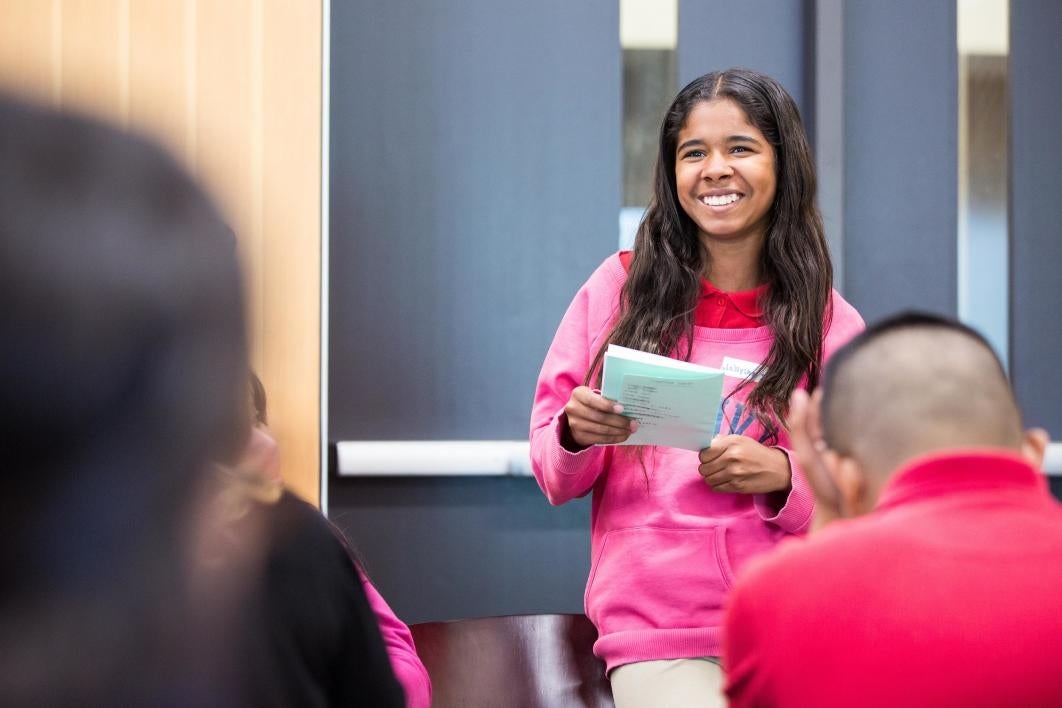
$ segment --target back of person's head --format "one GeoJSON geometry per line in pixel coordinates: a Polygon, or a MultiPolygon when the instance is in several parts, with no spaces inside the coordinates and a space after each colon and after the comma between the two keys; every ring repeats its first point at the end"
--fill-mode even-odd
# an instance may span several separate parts
{"type": "Polygon", "coordinates": [[[215,459],[231,459],[247,435],[247,367],[240,275],[232,238],[210,201],[177,164],[156,147],[103,125],[0,98],[0,320],[0,458],[7,474],[0,512],[0,704],[152,703],[183,643],[191,517],[215,459]]]}
{"type": "Polygon", "coordinates": [[[919,456],[975,448],[993,448],[1025,453],[1036,463],[1046,443],[1041,431],[1023,432],[1021,417],[1002,364],[983,335],[956,321],[930,314],[906,312],[874,324],[836,353],[826,368],[822,384],[821,415],[823,440],[831,452],[857,466],[867,477],[869,487],[878,488],[900,467],[919,456]]]}

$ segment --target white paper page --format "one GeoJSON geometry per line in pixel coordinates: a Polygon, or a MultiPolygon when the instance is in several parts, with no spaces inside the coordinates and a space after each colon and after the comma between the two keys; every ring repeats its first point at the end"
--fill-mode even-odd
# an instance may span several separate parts
{"type": "Polygon", "coordinates": [[[619,401],[624,407],[624,414],[638,421],[640,428],[621,445],[658,445],[698,451],[708,446],[713,436],[721,385],[721,377],[693,380],[678,380],[628,374],[624,375],[619,401]]]}

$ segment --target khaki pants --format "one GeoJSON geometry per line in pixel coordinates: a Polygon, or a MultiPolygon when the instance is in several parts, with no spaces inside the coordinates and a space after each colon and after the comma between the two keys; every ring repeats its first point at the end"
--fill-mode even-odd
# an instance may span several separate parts
{"type": "Polygon", "coordinates": [[[649,661],[622,665],[609,673],[616,708],[725,708],[727,703],[724,694],[725,674],[715,658],[686,659],[649,661]]]}

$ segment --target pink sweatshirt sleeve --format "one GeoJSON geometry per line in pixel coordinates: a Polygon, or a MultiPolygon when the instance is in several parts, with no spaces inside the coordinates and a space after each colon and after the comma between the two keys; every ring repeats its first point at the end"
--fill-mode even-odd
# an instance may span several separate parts
{"type": "Polygon", "coordinates": [[[601,339],[617,306],[620,283],[616,272],[623,272],[617,256],[613,256],[600,266],[576,295],[564,316],[546,356],[539,376],[531,415],[530,450],[532,471],[540,487],[551,504],[558,505],[584,495],[589,491],[605,467],[606,449],[596,446],[577,452],[568,451],[561,444],[561,435],[567,423],[563,410],[573,390],[582,383],[601,339]]]}
{"type": "Polygon", "coordinates": [[[791,471],[791,489],[783,505],[778,509],[772,502],[772,495],[754,494],[754,505],[762,519],[772,523],[788,533],[797,534],[806,530],[811,520],[815,504],[814,495],[807,482],[803,472],[791,450],[782,446],[775,446],[787,455],[791,471]]]}
{"type": "MultiPolygon", "coordinates": [[[[788,456],[792,477],[791,490],[784,504],[779,508],[772,504],[770,495],[754,495],[754,504],[762,519],[770,522],[789,533],[801,533],[806,531],[813,515],[815,504],[814,495],[801,468],[791,450],[784,446],[776,446],[788,456]]],[[[832,306],[832,315],[824,343],[824,362],[829,360],[833,353],[865,329],[865,323],[857,311],[834,290],[832,306]]]]}
{"type": "Polygon", "coordinates": [[[378,622],[392,668],[405,693],[407,708],[431,708],[431,685],[429,676],[417,653],[412,636],[406,624],[399,620],[387,603],[360,569],[359,571],[365,593],[378,622]]]}

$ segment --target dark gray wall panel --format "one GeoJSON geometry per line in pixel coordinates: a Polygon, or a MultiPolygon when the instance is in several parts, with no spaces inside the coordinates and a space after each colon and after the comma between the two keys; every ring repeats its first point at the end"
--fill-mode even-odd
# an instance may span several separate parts
{"type": "Polygon", "coordinates": [[[1062,308],[1062,200],[1059,189],[1062,166],[1062,133],[1059,122],[1062,110],[1062,45],[1058,39],[1062,23],[1062,4],[1052,0],[1013,0],[1011,4],[1010,87],[1012,99],[1010,221],[1011,255],[1010,363],[1014,385],[1028,424],[1046,427],[1056,438],[1062,436],[1062,330],[1059,319],[1062,308]]]}
{"type": "Polygon", "coordinates": [[[851,0],[844,5],[845,41],[845,158],[844,293],[869,322],[899,310],[916,308],[957,315],[957,77],[956,12],[954,0],[851,0]]]}
{"type": "Polygon", "coordinates": [[[815,155],[818,178],[818,199],[834,267],[834,286],[843,293],[844,277],[844,99],[844,0],[809,0],[811,7],[811,28],[808,34],[810,45],[808,101],[810,109],[803,114],[815,155]]]}
{"type": "Polygon", "coordinates": [[[620,58],[617,2],[454,0],[379,1],[332,4],[329,418],[331,439],[498,439],[524,437],[535,377],[554,330],[577,286],[616,245],[620,189],[620,58]]]}
{"type": "Polygon", "coordinates": [[[396,479],[333,479],[330,489],[331,517],[345,532],[356,547],[371,578],[398,615],[408,622],[526,613],[583,612],[583,591],[589,571],[589,497],[554,508],[549,506],[532,478],[400,478],[396,479]]]}
{"type": "Polygon", "coordinates": [[[717,0],[682,0],[679,4],[678,72],[680,88],[703,73],[738,66],[755,70],[770,75],[785,86],[806,115],[807,105],[805,99],[806,33],[807,22],[805,0],[745,0],[741,2],[721,2],[717,0]]]}
{"type": "Polygon", "coordinates": [[[1062,500],[1062,477],[1053,476],[1048,478],[1049,487],[1056,499],[1062,500]]]}
{"type": "MultiPolygon", "coordinates": [[[[489,0],[365,0],[331,5],[329,439],[525,439],[534,383],[546,349],[570,299],[591,271],[616,247],[621,183],[621,67],[616,0],[522,2],[489,0]]],[[[589,563],[589,501],[551,508],[531,478],[329,479],[329,515],[347,530],[384,595],[406,621],[528,612],[580,612],[589,563]]]]}

